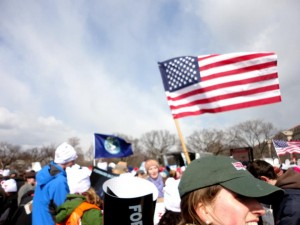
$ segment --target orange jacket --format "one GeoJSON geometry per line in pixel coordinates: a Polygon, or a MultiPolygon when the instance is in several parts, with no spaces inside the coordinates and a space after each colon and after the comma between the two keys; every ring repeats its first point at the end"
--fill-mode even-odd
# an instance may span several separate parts
{"type": "Polygon", "coordinates": [[[96,209],[100,210],[100,208],[95,205],[85,202],[83,202],[72,212],[67,220],[63,223],[56,223],[56,225],[80,225],[81,223],[81,218],[83,214],[86,210],[92,209],[96,209]]]}

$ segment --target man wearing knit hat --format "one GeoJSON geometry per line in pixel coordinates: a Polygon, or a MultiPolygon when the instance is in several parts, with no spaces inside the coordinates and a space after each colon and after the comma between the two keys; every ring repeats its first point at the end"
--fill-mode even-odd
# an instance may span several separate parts
{"type": "Polygon", "coordinates": [[[70,167],[75,164],[75,161],[77,157],[77,154],[74,148],[70,145],[64,142],[56,148],[54,160],[50,164],[46,166],[36,174],[36,179],[37,183],[33,200],[32,219],[32,225],[38,225],[42,224],[53,225],[55,224],[51,214],[51,209],[62,204],[65,200],[68,193],[69,193],[69,189],[67,181],[67,176],[65,171],[67,167],[70,167]]]}
{"type": "Polygon", "coordinates": [[[31,171],[27,171],[24,176],[25,180],[24,184],[22,185],[18,191],[18,205],[20,205],[21,201],[24,196],[26,196],[29,191],[34,191],[36,183],[35,177],[36,173],[34,170],[29,170],[31,171]]]}

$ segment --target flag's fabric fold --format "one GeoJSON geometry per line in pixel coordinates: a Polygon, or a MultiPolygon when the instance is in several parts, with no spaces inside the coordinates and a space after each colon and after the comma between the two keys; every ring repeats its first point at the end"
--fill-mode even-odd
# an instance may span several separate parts
{"type": "Polygon", "coordinates": [[[270,52],[254,52],[252,53],[237,53],[206,55],[197,57],[191,56],[184,56],[170,59],[163,62],[159,62],[159,67],[167,98],[172,114],[175,119],[194,115],[199,115],[205,113],[215,113],[244,108],[280,102],[281,100],[277,70],[277,54],[270,52]]]}
{"type": "Polygon", "coordinates": [[[128,143],[123,139],[119,137],[112,135],[99,134],[95,133],[94,135],[95,143],[95,158],[118,158],[125,157],[129,156],[133,154],[132,148],[130,143],[128,143]]]}

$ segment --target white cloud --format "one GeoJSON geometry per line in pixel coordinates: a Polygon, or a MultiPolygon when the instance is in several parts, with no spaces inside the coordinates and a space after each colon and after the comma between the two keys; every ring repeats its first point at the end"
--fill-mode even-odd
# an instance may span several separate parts
{"type": "Polygon", "coordinates": [[[63,141],[75,135],[74,131],[52,116],[48,117],[36,116],[20,112],[11,112],[5,108],[1,107],[0,110],[0,131],[1,141],[9,142],[15,144],[25,145],[30,146],[35,146],[53,144],[58,144],[63,141]]]}
{"type": "Polygon", "coordinates": [[[81,137],[86,144],[92,143],[93,132],[106,133],[122,133],[137,137],[150,130],[167,129],[176,134],[176,128],[168,107],[157,65],[157,62],[180,55],[193,54],[223,53],[237,51],[275,51],[278,55],[278,66],[283,102],[277,104],[212,115],[204,115],[199,117],[183,118],[180,122],[184,136],[196,129],[209,128],[220,128],[251,119],[264,119],[273,123],[280,128],[289,128],[297,123],[297,111],[300,104],[294,101],[299,89],[297,74],[298,44],[300,33],[297,22],[300,18],[298,1],[277,2],[271,1],[235,1],[231,0],[221,1],[166,1],[154,2],[149,0],[140,2],[132,1],[77,1],[28,2],[9,1],[0,3],[0,110],[1,141],[9,141],[13,143],[37,145],[62,141],[74,136],[81,137]]]}

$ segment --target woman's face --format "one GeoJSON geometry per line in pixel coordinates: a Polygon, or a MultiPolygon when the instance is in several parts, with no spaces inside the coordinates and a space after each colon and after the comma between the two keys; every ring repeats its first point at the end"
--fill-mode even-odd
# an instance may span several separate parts
{"type": "Polygon", "coordinates": [[[258,201],[252,198],[243,197],[236,194],[223,188],[218,193],[215,198],[212,204],[208,206],[203,207],[199,206],[196,211],[198,215],[204,222],[208,221],[213,225],[256,225],[259,220],[259,216],[265,215],[265,211],[261,205],[258,201]]]}
{"type": "Polygon", "coordinates": [[[148,174],[151,178],[156,179],[158,177],[158,173],[159,171],[157,166],[151,166],[150,168],[149,166],[148,173],[148,174]]]}

